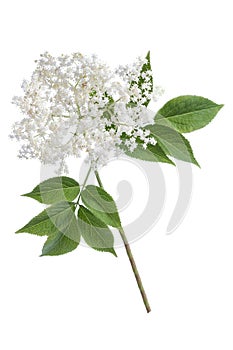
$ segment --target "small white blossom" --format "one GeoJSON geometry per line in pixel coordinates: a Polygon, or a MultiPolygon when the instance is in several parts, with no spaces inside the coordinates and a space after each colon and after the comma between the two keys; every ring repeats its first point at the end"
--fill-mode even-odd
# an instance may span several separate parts
{"type": "Polygon", "coordinates": [[[19,158],[38,158],[44,163],[60,163],[61,171],[65,169],[65,158],[71,156],[80,157],[83,151],[87,153],[93,167],[105,165],[112,157],[119,156],[123,151],[119,146],[123,143],[132,153],[137,146],[137,136],[143,143],[144,147],[155,142],[149,131],[142,128],[146,125],[154,123],[153,116],[145,106],[146,100],[151,98],[151,71],[142,72],[143,83],[140,88],[138,85],[141,69],[146,60],[139,57],[133,65],[120,66],[114,71],[95,56],[85,56],[80,53],[55,57],[45,52],[36,63],[36,68],[29,81],[24,80],[22,84],[24,95],[14,97],[12,102],[17,106],[25,117],[14,124],[11,137],[21,142],[22,146],[19,152],[19,158]],[[125,141],[123,135],[127,135],[125,141]]]}
{"type": "Polygon", "coordinates": [[[153,93],[151,97],[152,97],[153,101],[157,102],[160,96],[162,96],[164,93],[164,89],[160,86],[155,85],[153,88],[153,93]]]}

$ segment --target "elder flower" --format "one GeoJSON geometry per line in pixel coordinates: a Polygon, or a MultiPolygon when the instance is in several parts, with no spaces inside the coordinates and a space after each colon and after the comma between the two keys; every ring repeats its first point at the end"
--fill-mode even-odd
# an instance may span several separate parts
{"type": "MultiPolygon", "coordinates": [[[[61,171],[65,169],[65,158],[71,156],[80,157],[84,151],[87,155],[94,169],[104,165],[113,157],[117,157],[123,153],[123,145],[132,153],[137,146],[136,137],[141,139],[144,149],[149,144],[154,144],[154,140],[147,131],[142,130],[146,124],[153,124],[153,116],[147,108],[146,101],[156,97],[152,94],[153,86],[152,74],[151,70],[141,73],[143,65],[147,63],[146,59],[139,58],[131,65],[121,66],[113,70],[95,56],[87,56],[77,53],[55,57],[45,52],[36,63],[36,68],[33,73],[30,81],[24,81],[22,85],[23,95],[14,97],[12,102],[18,106],[24,118],[14,124],[11,136],[22,143],[19,153],[19,158],[37,158],[43,163],[60,163],[61,171]]],[[[157,89],[159,96],[161,90],[157,89]]]]}

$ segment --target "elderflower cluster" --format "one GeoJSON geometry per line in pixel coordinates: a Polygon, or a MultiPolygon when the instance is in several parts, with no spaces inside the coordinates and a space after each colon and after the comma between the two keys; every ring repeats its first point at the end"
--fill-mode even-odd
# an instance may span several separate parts
{"type": "Polygon", "coordinates": [[[84,152],[88,154],[88,158],[94,168],[104,165],[112,158],[121,155],[124,148],[133,153],[137,145],[137,139],[141,139],[144,149],[149,144],[154,144],[155,140],[142,128],[147,124],[153,123],[153,114],[146,108],[146,101],[152,98],[152,74],[151,70],[141,73],[142,67],[148,61],[138,58],[134,64],[125,66],[120,66],[114,71],[95,56],[85,56],[80,53],[55,57],[45,52],[36,63],[36,68],[33,73],[30,81],[24,81],[22,85],[23,95],[13,98],[13,103],[19,107],[24,117],[13,125],[11,137],[21,142],[21,148],[19,152],[19,158],[37,158],[43,163],[60,163],[62,169],[65,165],[65,158],[71,156],[80,157],[84,152]]]}

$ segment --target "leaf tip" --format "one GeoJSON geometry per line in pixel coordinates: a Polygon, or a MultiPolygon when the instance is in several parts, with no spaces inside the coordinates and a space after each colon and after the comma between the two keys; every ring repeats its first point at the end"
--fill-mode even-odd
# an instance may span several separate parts
{"type": "Polygon", "coordinates": [[[114,249],[115,248],[113,248],[108,251],[111,253],[116,257],[118,257],[114,249]]]}
{"type": "Polygon", "coordinates": [[[198,163],[196,159],[195,158],[195,162],[192,164],[194,164],[199,168],[201,169],[201,167],[199,163],[198,163]]]}
{"type": "Polygon", "coordinates": [[[49,256],[51,255],[47,253],[42,251],[43,252],[39,255],[40,259],[42,257],[49,256]]]}
{"type": "Polygon", "coordinates": [[[167,163],[176,167],[176,163],[174,162],[169,158],[170,162],[167,162],[167,163]]]}
{"type": "Polygon", "coordinates": [[[29,197],[30,195],[30,193],[24,193],[26,194],[21,194],[21,196],[25,197],[29,197]]]}
{"type": "Polygon", "coordinates": [[[14,233],[16,234],[24,232],[22,228],[18,230],[14,233]]]}
{"type": "Polygon", "coordinates": [[[39,256],[40,257],[49,256],[50,255],[49,252],[44,249],[44,246],[41,253],[39,256]]]}

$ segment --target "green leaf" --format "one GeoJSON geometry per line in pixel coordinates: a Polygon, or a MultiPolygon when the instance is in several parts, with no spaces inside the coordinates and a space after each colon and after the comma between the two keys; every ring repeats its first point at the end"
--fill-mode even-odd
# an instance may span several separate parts
{"type": "Polygon", "coordinates": [[[57,202],[66,200],[71,201],[75,199],[79,193],[80,189],[79,185],[74,179],[67,177],[64,176],[60,177],[54,177],[44,181],[37,186],[29,193],[22,195],[25,196],[30,197],[42,203],[47,204],[52,204],[57,202]]]}
{"type": "Polygon", "coordinates": [[[81,204],[78,213],[78,223],[80,232],[82,236],[86,242],[89,246],[96,250],[105,252],[109,252],[116,256],[117,256],[115,251],[113,247],[114,242],[114,238],[112,233],[105,223],[98,219],[91,211],[84,207],[81,204]]]}
{"type": "Polygon", "coordinates": [[[184,133],[192,132],[205,126],[214,118],[223,105],[219,105],[203,97],[187,95],[188,96],[181,96],[173,99],[166,103],[158,112],[155,117],[155,123],[161,125],[167,126],[173,128],[179,132],[184,133]]]}
{"type": "Polygon", "coordinates": [[[16,233],[20,233],[25,232],[38,235],[41,236],[48,235],[54,232],[55,228],[52,221],[51,221],[49,216],[48,215],[46,210],[43,211],[31,220],[23,227],[17,231],[16,232],[16,233]]]}
{"type": "Polygon", "coordinates": [[[195,158],[191,147],[188,140],[182,135],[175,130],[165,126],[154,124],[156,125],[149,125],[145,127],[151,131],[151,136],[153,136],[157,141],[164,152],[166,154],[183,161],[190,162],[198,166],[200,166],[195,158]]]}
{"type": "Polygon", "coordinates": [[[146,149],[139,143],[136,149],[132,152],[130,152],[125,146],[125,154],[133,158],[135,158],[146,161],[157,162],[162,162],[171,164],[175,165],[172,161],[172,160],[167,157],[165,153],[161,148],[158,143],[155,145],[151,145],[149,144],[146,149]]]}
{"type": "Polygon", "coordinates": [[[121,227],[121,223],[116,205],[112,197],[103,189],[97,186],[92,185],[88,185],[81,194],[82,201],[90,210],[93,214],[107,225],[114,227],[121,227]]]}
{"type": "Polygon", "coordinates": [[[40,236],[49,235],[57,231],[58,230],[62,232],[67,228],[73,218],[75,208],[74,204],[67,202],[63,201],[55,204],[48,208],[47,208],[38,215],[31,220],[23,227],[15,233],[20,233],[25,232],[38,235],[40,236]]]}
{"type": "Polygon", "coordinates": [[[78,245],[78,243],[70,239],[64,235],[60,232],[58,232],[49,236],[44,244],[41,256],[56,256],[68,253],[76,249],[78,245]]]}

